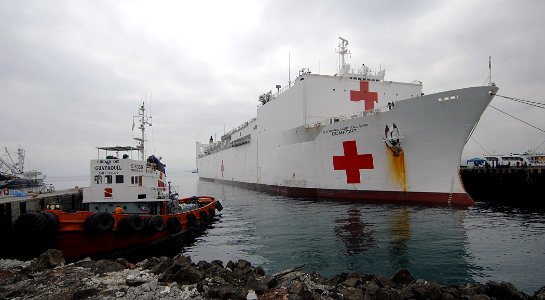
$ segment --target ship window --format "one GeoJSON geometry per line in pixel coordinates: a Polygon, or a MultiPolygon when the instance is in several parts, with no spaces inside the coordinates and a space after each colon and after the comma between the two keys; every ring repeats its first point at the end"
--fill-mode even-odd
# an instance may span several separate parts
{"type": "Polygon", "coordinates": [[[138,186],[142,186],[142,176],[138,176],[138,186]]]}
{"type": "Polygon", "coordinates": [[[146,194],[138,194],[138,199],[146,199],[146,194]]]}
{"type": "Polygon", "coordinates": [[[124,176],[122,175],[116,175],[116,183],[123,183],[124,181],[124,176]]]}
{"type": "Polygon", "coordinates": [[[111,175],[105,175],[105,183],[108,184],[112,184],[113,182],[113,176],[111,175]]]}
{"type": "Polygon", "coordinates": [[[102,184],[102,176],[100,175],[95,175],[94,179],[96,184],[102,184]]]}

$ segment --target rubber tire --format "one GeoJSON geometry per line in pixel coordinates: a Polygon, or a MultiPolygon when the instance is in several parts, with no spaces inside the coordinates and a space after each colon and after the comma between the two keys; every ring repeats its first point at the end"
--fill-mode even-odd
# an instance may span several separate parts
{"type": "Polygon", "coordinates": [[[215,206],[218,211],[222,211],[223,209],[223,207],[221,203],[220,204],[220,200],[219,202],[217,199],[216,204],[215,206]]]}
{"type": "Polygon", "coordinates": [[[90,221],[90,224],[93,231],[98,233],[102,233],[107,232],[113,229],[115,222],[114,218],[113,217],[110,213],[105,212],[102,212],[95,214],[90,221]]]}
{"type": "Polygon", "coordinates": [[[172,217],[168,219],[166,223],[166,227],[169,232],[173,234],[178,233],[182,230],[182,225],[179,220],[179,219],[175,217],[172,217]]]}
{"type": "Polygon", "coordinates": [[[35,212],[30,212],[22,215],[15,221],[14,225],[14,229],[17,234],[20,234],[25,237],[33,237],[42,235],[48,233],[49,226],[47,218],[43,214],[35,212]]]}
{"type": "Polygon", "coordinates": [[[187,223],[189,226],[190,227],[195,227],[199,224],[197,224],[197,219],[195,215],[191,214],[190,213],[187,217],[187,223]]]}
{"type": "Polygon", "coordinates": [[[141,232],[145,229],[145,224],[144,220],[137,215],[128,215],[128,216],[121,220],[119,223],[120,230],[129,233],[136,233],[141,232]]]}
{"type": "Polygon", "coordinates": [[[202,222],[203,220],[203,222],[207,220],[208,219],[208,215],[206,211],[203,210],[199,212],[200,218],[202,222]]]}
{"type": "Polygon", "coordinates": [[[146,228],[149,233],[155,233],[163,231],[165,228],[165,224],[164,219],[160,216],[151,216],[145,219],[146,228]]]}
{"type": "Polygon", "coordinates": [[[60,223],[58,217],[53,213],[46,211],[40,213],[47,219],[48,227],[48,232],[52,234],[57,233],[60,227],[60,223]]]}

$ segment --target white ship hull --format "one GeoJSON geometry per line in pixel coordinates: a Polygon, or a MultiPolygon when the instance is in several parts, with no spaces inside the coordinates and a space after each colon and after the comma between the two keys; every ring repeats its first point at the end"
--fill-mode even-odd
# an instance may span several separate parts
{"type": "Polygon", "coordinates": [[[420,95],[421,84],[406,84],[357,78],[304,74],[299,77],[296,85],[258,108],[258,116],[232,132],[223,136],[221,141],[205,145],[197,143],[197,165],[200,178],[233,183],[260,190],[268,190],[298,196],[345,198],[382,201],[407,201],[471,206],[474,202],[465,192],[459,176],[461,154],[468,137],[497,90],[495,86],[473,87],[424,96],[420,95]],[[366,81],[370,91],[377,91],[377,107],[363,111],[361,102],[350,101],[365,85],[361,83],[366,81]],[[388,146],[394,126],[399,130],[399,153],[395,153],[396,148],[388,146]],[[385,103],[390,101],[395,101],[393,108],[385,103]]]}

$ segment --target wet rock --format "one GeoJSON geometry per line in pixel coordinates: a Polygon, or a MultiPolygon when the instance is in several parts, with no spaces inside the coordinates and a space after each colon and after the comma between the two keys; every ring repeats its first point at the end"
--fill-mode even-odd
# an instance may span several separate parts
{"type": "Polygon", "coordinates": [[[418,279],[413,284],[412,282],[411,287],[413,292],[417,299],[442,299],[442,291],[440,285],[423,280],[418,279]]]}
{"type": "Polygon", "coordinates": [[[150,270],[161,262],[158,257],[151,257],[141,262],[143,263],[137,263],[137,267],[138,266],[144,269],[150,269],[150,270]]]}
{"type": "Polygon", "coordinates": [[[172,266],[172,260],[166,260],[160,262],[150,269],[152,273],[156,274],[156,275],[164,273],[164,272],[172,266]]]}
{"type": "Polygon", "coordinates": [[[492,281],[486,283],[484,288],[484,292],[487,296],[496,298],[497,299],[529,299],[530,297],[524,293],[517,290],[513,284],[507,282],[503,282],[499,283],[492,281]]]}
{"type": "Polygon", "coordinates": [[[210,263],[211,265],[211,267],[219,267],[224,268],[223,263],[222,261],[218,260],[214,260],[210,263]]]}
{"type": "Polygon", "coordinates": [[[229,268],[230,270],[234,270],[236,266],[235,263],[230,260],[226,265],[226,268],[229,268]]]}
{"type": "Polygon", "coordinates": [[[414,279],[413,277],[408,270],[404,269],[397,271],[392,277],[391,280],[398,285],[407,284],[411,283],[414,279]]]}
{"type": "Polygon", "coordinates": [[[344,281],[343,282],[342,284],[348,287],[355,287],[362,282],[361,281],[359,278],[357,278],[351,277],[353,278],[349,278],[344,281]]]}
{"type": "Polygon", "coordinates": [[[64,265],[66,263],[61,251],[54,249],[48,249],[37,258],[30,263],[30,270],[33,272],[37,272],[42,271],[46,269],[50,269],[60,265],[64,265]]]}
{"type": "Polygon", "coordinates": [[[202,260],[198,262],[197,265],[198,268],[204,270],[208,269],[211,265],[211,264],[205,261],[202,261],[202,260]]]}
{"type": "Polygon", "coordinates": [[[95,288],[91,288],[87,289],[79,290],[73,293],[71,298],[75,300],[80,299],[87,299],[91,297],[96,296],[99,292],[99,290],[95,288]]]}
{"type": "Polygon", "coordinates": [[[245,260],[241,259],[239,259],[236,265],[236,268],[239,269],[243,270],[244,269],[251,267],[251,263],[245,260]]]}
{"type": "Polygon", "coordinates": [[[92,259],[88,257],[75,263],[73,264],[76,266],[89,269],[93,269],[96,265],[96,261],[92,260],[92,259]]]}
{"type": "Polygon", "coordinates": [[[191,267],[180,269],[176,274],[173,279],[177,282],[183,284],[188,284],[186,283],[193,284],[197,283],[200,281],[204,278],[204,275],[198,268],[190,266],[191,267]]]}
{"type": "Polygon", "coordinates": [[[376,277],[375,275],[374,282],[380,287],[386,287],[395,286],[396,284],[392,280],[388,278],[383,276],[377,275],[376,277]]]}
{"type": "Polygon", "coordinates": [[[179,254],[172,258],[173,262],[174,263],[184,267],[188,267],[191,266],[192,262],[190,257],[180,254],[179,254]]]}
{"type": "Polygon", "coordinates": [[[119,263],[108,260],[99,260],[96,264],[93,269],[94,274],[100,274],[119,271],[120,271],[126,268],[125,267],[119,263]]]}
{"type": "Polygon", "coordinates": [[[541,300],[545,300],[545,286],[542,287],[533,293],[535,294],[533,295],[534,299],[541,300]]]}

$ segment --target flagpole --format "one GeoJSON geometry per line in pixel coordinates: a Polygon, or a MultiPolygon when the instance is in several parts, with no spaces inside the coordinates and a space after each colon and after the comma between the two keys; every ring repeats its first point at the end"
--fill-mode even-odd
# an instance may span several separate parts
{"type": "Polygon", "coordinates": [[[492,82],[491,73],[491,56],[489,56],[489,82],[492,82]]]}

